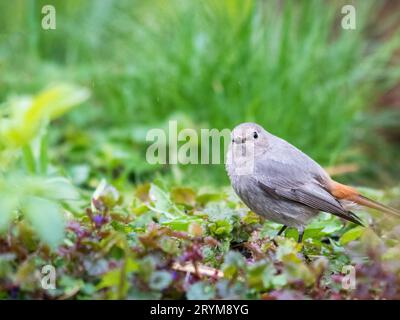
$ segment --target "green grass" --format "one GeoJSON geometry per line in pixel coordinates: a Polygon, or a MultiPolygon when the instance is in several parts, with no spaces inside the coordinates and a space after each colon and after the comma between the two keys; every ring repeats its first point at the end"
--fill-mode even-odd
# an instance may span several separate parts
{"type": "MultiPolygon", "coordinates": [[[[17,1],[12,4],[3,3],[1,12],[2,27],[0,57],[2,75],[0,97],[4,99],[12,94],[35,92],[49,83],[71,81],[87,86],[93,93],[91,100],[58,125],[59,129],[52,143],[59,145],[56,156],[62,152],[62,163],[80,164],[88,161],[109,176],[122,167],[123,177],[134,176],[134,181],[146,179],[146,174],[155,170],[145,164],[143,140],[135,135],[135,130],[163,125],[169,119],[186,117],[188,125],[199,127],[231,128],[242,121],[257,121],[270,131],[288,140],[325,165],[348,161],[353,156],[349,151],[355,119],[374,105],[378,95],[400,77],[398,70],[389,66],[390,57],[399,43],[395,37],[380,41],[373,38],[368,27],[378,25],[377,16],[379,4],[369,1],[356,1],[357,30],[343,30],[340,26],[340,2],[305,1],[300,4],[293,1],[175,1],[54,1],[57,11],[57,30],[45,31],[40,28],[40,9],[46,1],[17,1]],[[12,15],[17,5],[18,14],[12,15]]],[[[197,166],[184,169],[202,178],[205,171],[213,173],[206,180],[226,181],[222,166],[207,168],[197,166]]]]}

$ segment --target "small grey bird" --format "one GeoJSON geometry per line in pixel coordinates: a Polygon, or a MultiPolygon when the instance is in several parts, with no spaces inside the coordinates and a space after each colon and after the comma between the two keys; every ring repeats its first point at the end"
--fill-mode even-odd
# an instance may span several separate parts
{"type": "Polygon", "coordinates": [[[355,224],[362,225],[361,220],[349,210],[360,205],[370,207],[400,217],[400,211],[386,206],[363,196],[354,188],[339,183],[333,180],[321,166],[301,151],[286,141],[271,134],[255,123],[242,123],[233,130],[226,160],[226,169],[235,192],[252,211],[270,220],[284,225],[277,234],[279,235],[288,227],[296,228],[299,233],[298,243],[302,242],[305,227],[310,220],[318,215],[320,211],[330,213],[355,224]]]}

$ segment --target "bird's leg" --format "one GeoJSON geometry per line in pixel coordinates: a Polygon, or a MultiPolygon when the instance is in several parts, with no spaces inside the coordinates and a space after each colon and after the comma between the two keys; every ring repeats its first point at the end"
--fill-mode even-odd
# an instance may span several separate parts
{"type": "MultiPolygon", "coordinates": [[[[304,234],[304,230],[298,230],[298,241],[296,241],[300,244],[302,244],[302,242],[304,234]]],[[[311,262],[311,260],[305,252],[304,247],[304,245],[302,245],[301,251],[306,261],[307,262],[311,262]]]]}
{"type": "Polygon", "coordinates": [[[285,226],[284,224],[277,234],[277,236],[280,236],[287,228],[286,224],[285,226]]]}
{"type": "MultiPolygon", "coordinates": [[[[287,228],[286,224],[285,226],[284,224],[278,232],[276,236],[280,236],[287,228]]],[[[272,240],[276,247],[278,245],[275,240],[274,238],[273,240],[272,240]]]]}
{"type": "Polygon", "coordinates": [[[300,244],[301,244],[303,239],[304,231],[302,230],[303,231],[298,231],[299,235],[298,236],[298,241],[296,241],[300,244]]]}

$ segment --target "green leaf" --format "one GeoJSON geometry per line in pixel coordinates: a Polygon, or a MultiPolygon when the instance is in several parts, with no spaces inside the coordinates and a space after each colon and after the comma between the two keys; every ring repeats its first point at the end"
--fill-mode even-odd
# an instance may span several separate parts
{"type": "MultiPolygon", "coordinates": [[[[112,208],[121,203],[122,199],[119,193],[116,188],[109,184],[103,179],[100,183],[98,187],[96,189],[92,197],[93,200],[99,200],[105,205],[109,208],[112,208]]],[[[92,210],[96,210],[92,202],[92,210]]]]}
{"type": "Polygon", "coordinates": [[[32,174],[35,173],[36,169],[36,164],[32,148],[30,145],[25,145],[22,149],[23,154],[23,158],[27,171],[32,174]]]}
{"type": "Polygon", "coordinates": [[[55,202],[43,198],[33,197],[27,197],[24,206],[24,214],[31,223],[35,232],[39,235],[40,239],[53,248],[54,248],[62,242],[64,235],[64,218],[60,208],[55,202]]]}
{"type": "Polygon", "coordinates": [[[139,269],[139,265],[137,261],[134,258],[130,257],[126,259],[126,272],[128,273],[137,271],[139,269]]]}
{"type": "Polygon", "coordinates": [[[168,194],[155,184],[151,184],[149,192],[149,196],[150,198],[154,203],[154,205],[156,209],[161,211],[166,212],[171,208],[171,201],[168,194]]]}
{"type": "Polygon", "coordinates": [[[185,216],[187,217],[181,217],[163,222],[160,224],[168,226],[174,230],[179,231],[188,231],[190,225],[194,222],[201,223],[202,221],[203,220],[196,217],[189,216],[185,216]]]}
{"type": "Polygon", "coordinates": [[[192,190],[193,189],[180,187],[181,188],[174,188],[171,193],[172,200],[176,203],[185,205],[189,206],[193,206],[195,205],[196,195],[194,191],[192,190]]]}
{"type": "Polygon", "coordinates": [[[21,97],[10,102],[10,116],[2,124],[0,128],[0,137],[3,141],[7,141],[7,148],[13,149],[22,147],[30,142],[37,135],[45,123],[49,120],[55,119],[74,107],[86,100],[90,94],[87,89],[78,87],[71,85],[65,84],[51,87],[41,92],[33,97],[21,97]]]}
{"type": "Polygon", "coordinates": [[[351,229],[344,233],[340,239],[340,244],[343,245],[347,244],[348,243],[361,237],[365,230],[365,228],[360,226],[358,226],[356,227],[351,229]]]}
{"type": "Polygon", "coordinates": [[[119,283],[121,278],[121,270],[118,268],[114,268],[116,269],[111,270],[106,273],[101,277],[101,281],[99,283],[96,287],[98,290],[105,288],[118,286],[119,283]]]}
{"type": "Polygon", "coordinates": [[[197,282],[189,287],[186,294],[188,299],[191,300],[207,300],[211,299],[215,297],[215,289],[211,286],[205,283],[201,282],[197,282]]]}
{"type": "Polygon", "coordinates": [[[340,230],[343,226],[341,220],[336,217],[326,213],[321,213],[318,217],[318,218],[312,220],[312,221],[307,227],[306,231],[305,236],[310,237],[322,236],[327,234],[331,234],[340,230]]]}
{"type": "Polygon", "coordinates": [[[286,274],[282,273],[284,274],[275,275],[271,280],[271,284],[276,288],[280,288],[286,285],[288,281],[286,274]]]}
{"type": "Polygon", "coordinates": [[[204,205],[210,202],[215,202],[220,201],[224,199],[224,195],[222,194],[210,193],[206,193],[198,196],[197,195],[196,202],[198,202],[200,205],[204,205]]]}
{"type": "Polygon", "coordinates": [[[170,285],[172,281],[172,277],[170,273],[166,271],[156,271],[154,272],[153,272],[150,278],[149,285],[151,289],[156,290],[162,290],[166,288],[170,285]]]}
{"type": "Polygon", "coordinates": [[[232,251],[230,251],[226,254],[224,262],[222,265],[222,270],[224,274],[224,278],[225,277],[230,279],[238,275],[238,273],[246,267],[246,263],[245,259],[240,253],[232,251]]]}
{"type": "Polygon", "coordinates": [[[233,229],[233,227],[230,221],[228,220],[218,220],[208,224],[208,228],[211,235],[218,237],[225,237],[230,235],[233,229]]]}
{"type": "Polygon", "coordinates": [[[45,180],[44,184],[46,188],[47,192],[46,194],[46,198],[57,200],[75,200],[79,199],[79,195],[77,191],[74,186],[70,183],[68,179],[61,177],[50,178],[45,180]]]}
{"type": "Polygon", "coordinates": [[[48,168],[49,161],[48,156],[48,137],[47,132],[44,132],[42,136],[40,141],[39,160],[40,173],[44,175],[46,175],[48,168]]]}
{"type": "Polygon", "coordinates": [[[260,223],[260,216],[251,211],[249,211],[242,219],[242,221],[246,224],[255,224],[260,223]]]}
{"type": "Polygon", "coordinates": [[[64,114],[72,108],[80,104],[88,99],[90,95],[90,91],[88,89],[68,84],[62,84],[50,88],[45,91],[36,97],[33,104],[40,104],[45,106],[49,113],[51,119],[57,118],[64,114]]]}

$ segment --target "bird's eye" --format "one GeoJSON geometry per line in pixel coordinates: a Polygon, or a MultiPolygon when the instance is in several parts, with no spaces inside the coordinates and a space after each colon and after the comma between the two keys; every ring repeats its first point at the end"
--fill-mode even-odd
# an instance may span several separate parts
{"type": "Polygon", "coordinates": [[[258,138],[258,134],[259,133],[255,132],[253,134],[254,139],[257,139],[258,138]]]}

